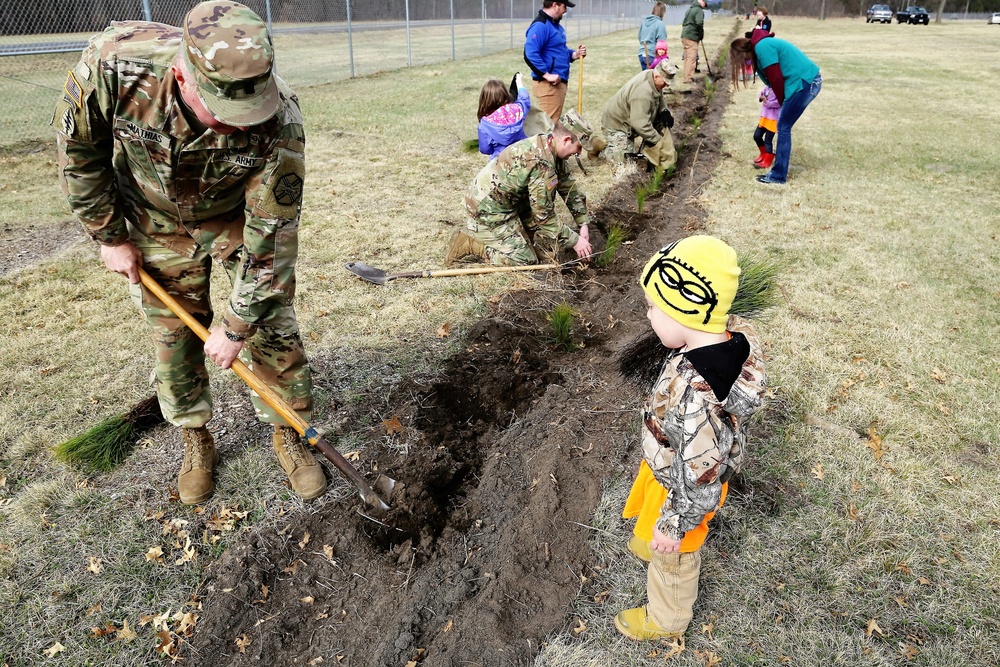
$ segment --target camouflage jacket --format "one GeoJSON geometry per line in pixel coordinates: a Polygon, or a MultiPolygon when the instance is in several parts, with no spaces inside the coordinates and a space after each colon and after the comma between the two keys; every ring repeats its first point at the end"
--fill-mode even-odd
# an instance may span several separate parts
{"type": "Polygon", "coordinates": [[[305,138],[297,99],[284,82],[277,79],[284,105],[275,117],[261,125],[226,136],[192,125],[180,100],[171,66],[183,38],[180,28],[145,22],[120,22],[92,39],[68,77],[52,121],[56,129],[61,184],[73,211],[93,239],[110,246],[129,241],[128,221],[136,231],[189,258],[201,247],[218,260],[234,259],[239,263],[224,322],[227,330],[243,336],[253,335],[257,323],[275,306],[290,301],[294,293],[297,236],[303,186],[305,138]]]}
{"type": "Polygon", "coordinates": [[[717,508],[721,493],[721,483],[742,467],[748,419],[761,405],[766,382],[762,349],[750,322],[731,315],[726,326],[731,333],[742,333],[749,345],[749,355],[727,397],[719,401],[708,382],[683,353],[675,353],[666,363],[643,410],[642,449],[644,458],[657,480],[669,493],[656,526],[664,534],[674,539],[681,539],[685,532],[698,526],[706,514],[717,508]]]}
{"type": "Polygon", "coordinates": [[[538,244],[548,240],[556,242],[562,247],[573,247],[580,237],[577,232],[560,224],[555,213],[555,192],[559,192],[578,227],[589,222],[585,195],[579,190],[565,160],[557,158],[551,147],[551,134],[541,134],[518,141],[505,149],[482,169],[472,183],[466,197],[466,209],[473,218],[487,225],[492,221],[498,222],[520,214],[526,208],[530,208],[531,221],[525,223],[538,244]]]}

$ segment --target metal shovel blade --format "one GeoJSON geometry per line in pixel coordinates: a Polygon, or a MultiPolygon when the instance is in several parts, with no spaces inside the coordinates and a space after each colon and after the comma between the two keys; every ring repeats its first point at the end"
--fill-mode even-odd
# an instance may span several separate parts
{"type": "Polygon", "coordinates": [[[350,262],[345,264],[346,269],[360,278],[368,282],[378,285],[383,285],[391,279],[385,271],[371,266],[362,262],[350,262]]]}

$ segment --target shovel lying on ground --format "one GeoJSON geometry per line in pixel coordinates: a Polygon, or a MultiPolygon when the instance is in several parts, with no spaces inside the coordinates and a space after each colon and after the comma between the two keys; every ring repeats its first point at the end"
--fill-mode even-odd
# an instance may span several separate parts
{"type": "Polygon", "coordinates": [[[365,281],[378,285],[383,285],[389,281],[401,278],[425,278],[448,277],[506,272],[548,270],[561,268],[559,264],[552,264],[517,266],[484,266],[469,268],[437,270],[419,270],[388,274],[384,270],[370,266],[362,262],[351,262],[344,265],[346,269],[365,281]]]}
{"type": "MultiPolygon", "coordinates": [[[[358,490],[364,502],[377,513],[385,513],[390,508],[382,498],[389,498],[396,481],[381,474],[374,485],[382,493],[381,498],[353,466],[310,425],[297,414],[272,388],[267,385],[241,360],[235,359],[230,367],[262,400],[276,411],[282,418],[330,461],[358,490]]],[[[140,267],[139,272],[141,283],[193,331],[202,341],[206,341],[211,333],[207,330],[153,279],[140,267]]]]}

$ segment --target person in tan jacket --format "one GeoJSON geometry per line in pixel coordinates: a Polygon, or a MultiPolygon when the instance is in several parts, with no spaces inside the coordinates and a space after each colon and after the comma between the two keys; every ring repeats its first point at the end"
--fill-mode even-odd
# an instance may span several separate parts
{"type": "Polygon", "coordinates": [[[639,151],[653,167],[666,169],[675,164],[676,155],[670,130],[673,121],[662,93],[677,70],[668,60],[663,60],[653,69],[642,72],[633,77],[606,103],[602,118],[603,131],[608,144],[603,154],[610,160],[620,162],[625,159],[625,154],[636,153],[635,140],[642,139],[642,145],[639,151]]]}

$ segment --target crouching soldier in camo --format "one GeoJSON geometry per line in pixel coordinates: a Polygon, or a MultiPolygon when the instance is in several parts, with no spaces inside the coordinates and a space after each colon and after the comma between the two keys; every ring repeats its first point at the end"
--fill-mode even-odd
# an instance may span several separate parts
{"type": "MultiPolygon", "coordinates": [[[[182,503],[193,504],[209,499],[214,490],[213,472],[219,457],[206,425],[213,413],[204,356],[226,369],[238,355],[307,420],[311,410],[311,376],[293,311],[297,241],[304,173],[304,137],[301,114],[295,94],[272,71],[272,44],[263,21],[247,7],[234,2],[214,1],[197,4],[185,17],[181,28],[150,22],[116,22],[90,42],[68,77],[53,119],[56,128],[61,185],[74,212],[99,246],[106,268],[129,277],[131,294],[152,328],[156,354],[155,371],[158,400],[165,419],[182,429],[185,452],[177,486],[182,503]],[[227,273],[232,286],[224,316],[205,344],[138,282],[140,265],[207,328],[214,319],[208,291],[213,260],[227,273]]],[[[294,490],[306,499],[322,495],[327,487],[323,471],[294,430],[253,394],[258,419],[274,425],[273,446],[294,490]]]]}
{"type": "Polygon", "coordinates": [[[608,160],[624,162],[625,154],[634,154],[636,139],[642,139],[641,154],[653,167],[667,169],[676,163],[676,155],[670,130],[673,120],[662,93],[678,69],[667,60],[663,60],[654,68],[635,75],[606,103],[602,118],[603,131],[608,144],[604,154],[608,160]]]}
{"type": "MultiPolygon", "coordinates": [[[[529,137],[509,146],[483,168],[472,182],[465,201],[468,216],[465,230],[456,231],[446,257],[446,264],[471,255],[498,265],[530,265],[542,261],[557,263],[559,249],[573,248],[578,257],[585,259],[591,256],[586,198],[578,188],[566,162],[567,158],[579,154],[583,147],[578,136],[560,122],[550,132],[529,137]],[[576,231],[560,223],[555,211],[555,195],[558,191],[580,229],[576,231]]],[[[590,127],[581,125],[575,128],[585,135],[590,127]]]]}

